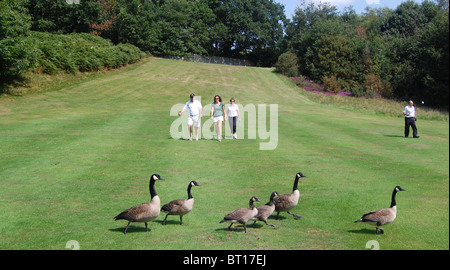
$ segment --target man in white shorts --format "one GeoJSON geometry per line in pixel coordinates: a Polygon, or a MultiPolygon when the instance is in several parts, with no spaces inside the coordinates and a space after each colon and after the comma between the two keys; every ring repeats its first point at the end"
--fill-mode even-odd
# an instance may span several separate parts
{"type": "Polygon", "coordinates": [[[203,116],[203,111],[201,103],[197,100],[195,98],[195,94],[190,94],[190,100],[186,103],[181,112],[177,113],[180,117],[188,107],[189,110],[189,114],[188,123],[190,133],[190,137],[189,140],[192,141],[193,135],[193,126],[195,127],[196,135],[196,139],[198,142],[199,128],[201,124],[201,119],[203,116]]]}

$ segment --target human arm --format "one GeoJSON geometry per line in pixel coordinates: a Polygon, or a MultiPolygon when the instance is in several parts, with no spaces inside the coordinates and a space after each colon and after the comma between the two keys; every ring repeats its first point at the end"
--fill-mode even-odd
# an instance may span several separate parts
{"type": "Polygon", "coordinates": [[[405,108],[403,112],[404,117],[405,116],[409,116],[410,115],[408,111],[408,107],[405,107],[405,108]]]}
{"type": "Polygon", "coordinates": [[[187,107],[186,103],[182,110],[178,113],[178,116],[181,116],[183,114],[187,107]]]}

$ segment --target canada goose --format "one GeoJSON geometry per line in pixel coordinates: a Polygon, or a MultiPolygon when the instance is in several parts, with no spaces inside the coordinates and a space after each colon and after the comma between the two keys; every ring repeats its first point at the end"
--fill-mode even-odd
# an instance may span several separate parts
{"type": "Polygon", "coordinates": [[[254,206],[254,202],[260,202],[260,201],[257,197],[253,196],[252,196],[249,201],[249,208],[241,208],[234,211],[226,215],[223,220],[218,223],[229,222],[231,222],[230,226],[227,228],[231,230],[231,226],[235,223],[238,223],[243,224],[245,233],[247,233],[246,228],[246,224],[247,222],[258,214],[258,210],[254,206]]]}
{"type": "Polygon", "coordinates": [[[113,219],[117,220],[121,220],[121,219],[129,221],[127,226],[125,227],[124,234],[126,234],[129,227],[132,222],[145,222],[146,231],[149,232],[147,223],[157,218],[160,212],[160,199],[156,192],[154,184],[156,180],[165,180],[158,174],[153,174],[150,179],[149,190],[150,190],[151,200],[150,202],[137,205],[122,212],[113,219]]]}
{"type": "Polygon", "coordinates": [[[393,222],[396,218],[397,211],[396,202],[395,198],[398,191],[404,191],[406,190],[399,186],[396,186],[393,191],[392,196],[392,198],[390,208],[383,209],[377,210],[364,214],[361,219],[358,220],[353,223],[364,222],[366,222],[370,224],[372,224],[376,226],[376,234],[378,234],[379,229],[382,235],[385,231],[381,228],[379,228],[379,226],[388,224],[393,222]]]}
{"type": "Polygon", "coordinates": [[[258,210],[258,214],[251,220],[254,220],[253,227],[257,221],[262,221],[267,225],[271,226],[275,228],[280,228],[277,226],[272,224],[268,224],[267,222],[267,218],[273,213],[275,209],[274,198],[275,196],[279,196],[279,195],[276,191],[271,194],[269,202],[264,205],[263,205],[256,207],[258,210]]]}
{"type": "Polygon", "coordinates": [[[275,211],[277,211],[277,220],[279,217],[279,213],[284,211],[291,215],[296,219],[302,218],[301,217],[301,215],[297,215],[290,212],[290,210],[294,208],[298,203],[299,197],[300,197],[300,193],[298,189],[298,182],[300,178],[305,177],[307,177],[302,173],[300,172],[296,174],[296,177],[294,182],[293,189],[292,193],[286,194],[284,194],[274,199],[275,207],[275,211]]]}
{"type": "Polygon", "coordinates": [[[180,217],[180,225],[183,225],[182,219],[183,215],[187,214],[188,213],[192,210],[194,203],[194,199],[191,193],[191,190],[192,186],[201,186],[195,181],[191,181],[188,186],[187,191],[188,195],[188,199],[182,199],[174,200],[164,205],[160,210],[166,213],[166,215],[162,225],[166,225],[166,221],[168,216],[171,215],[179,215],[180,217]]]}

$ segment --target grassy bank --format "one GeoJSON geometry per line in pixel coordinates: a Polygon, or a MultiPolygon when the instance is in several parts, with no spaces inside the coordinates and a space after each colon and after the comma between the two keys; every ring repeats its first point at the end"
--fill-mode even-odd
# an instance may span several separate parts
{"type": "Polygon", "coordinates": [[[0,98],[0,249],[65,249],[66,241],[77,240],[82,249],[364,249],[367,241],[378,240],[381,249],[449,249],[449,127],[447,121],[425,120],[418,122],[420,140],[406,139],[402,137],[403,123],[401,118],[349,109],[336,104],[323,104],[313,100],[285,79],[268,69],[190,63],[150,58],[135,66],[112,73],[104,73],[63,86],[58,90],[11,98],[0,98]],[[278,104],[278,147],[272,151],[259,151],[260,139],[224,140],[220,143],[214,140],[189,141],[172,139],[168,130],[177,117],[170,116],[170,108],[175,104],[186,102],[191,91],[201,96],[203,105],[207,107],[216,93],[226,100],[233,95],[239,104],[278,104]],[[299,185],[301,194],[300,203],[292,212],[304,216],[298,221],[283,213],[281,221],[270,218],[270,223],[280,226],[277,230],[259,223],[245,235],[241,226],[230,232],[219,222],[228,212],[246,205],[253,194],[266,203],[272,191],[287,193],[291,191],[295,173],[300,171],[308,176],[299,185]],[[148,226],[152,232],[146,233],[143,224],[132,225],[127,236],[123,235],[124,221],[113,221],[113,217],[126,208],[149,200],[148,179],[152,173],[159,173],[167,180],[158,182],[156,188],[163,204],[186,196],[186,185],[193,179],[203,186],[193,188],[194,210],[183,218],[185,226],[179,226],[177,217],[170,217],[166,226],[162,226],[163,214],[148,226]],[[397,185],[407,189],[397,195],[398,215],[396,222],[385,227],[385,235],[375,235],[375,229],[367,224],[353,224],[355,220],[368,211],[389,206],[392,189],[397,185]]]}

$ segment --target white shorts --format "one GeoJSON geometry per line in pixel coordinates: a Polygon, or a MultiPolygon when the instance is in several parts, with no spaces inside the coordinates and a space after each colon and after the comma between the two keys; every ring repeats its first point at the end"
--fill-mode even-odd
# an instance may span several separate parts
{"type": "Polygon", "coordinates": [[[189,116],[188,119],[187,124],[188,122],[188,126],[200,127],[201,122],[200,119],[199,115],[195,115],[197,116],[189,116]]]}
{"type": "Polygon", "coordinates": [[[222,122],[224,121],[224,117],[222,116],[216,116],[218,117],[213,117],[213,122],[215,123],[219,121],[223,121],[222,122]]]}

